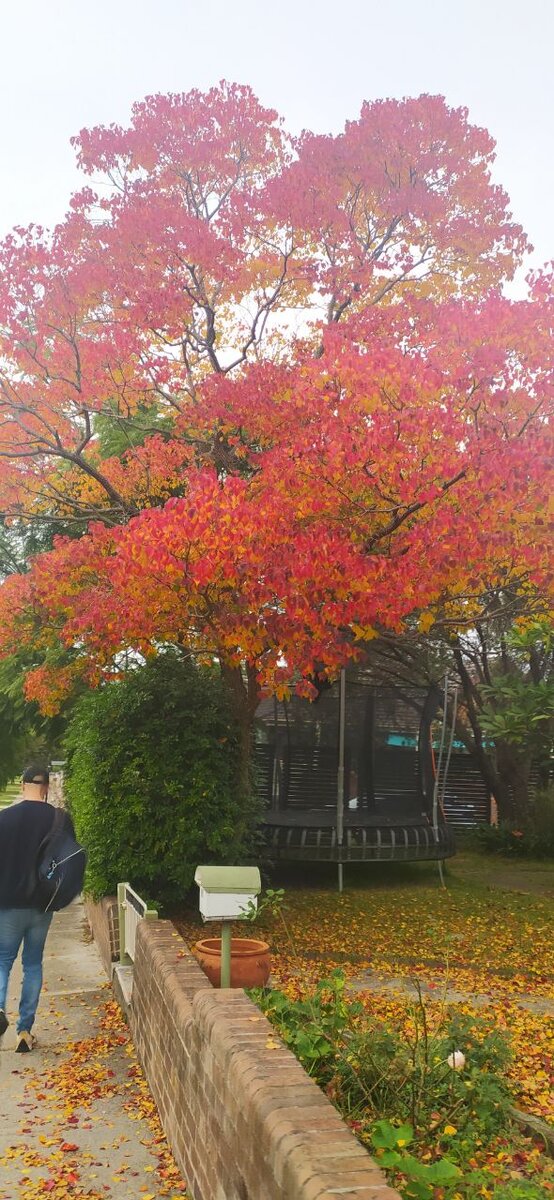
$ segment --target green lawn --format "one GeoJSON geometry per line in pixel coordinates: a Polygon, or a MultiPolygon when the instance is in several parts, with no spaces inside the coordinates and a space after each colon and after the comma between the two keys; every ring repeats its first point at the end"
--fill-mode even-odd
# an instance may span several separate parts
{"type": "Polygon", "coordinates": [[[16,796],[20,794],[21,785],[19,780],[15,780],[9,783],[4,791],[0,792],[0,808],[10,805],[14,800],[16,796]]]}
{"type": "MultiPolygon", "coordinates": [[[[554,859],[538,860],[475,852],[470,843],[460,840],[458,853],[446,862],[444,872],[446,886],[449,892],[480,890],[498,890],[521,892],[533,895],[546,895],[554,899],[554,859]]],[[[392,892],[400,896],[405,893],[418,893],[427,889],[441,891],[438,863],[399,863],[377,862],[376,863],[344,865],[344,885],[346,893],[359,895],[392,892]]],[[[278,864],[271,873],[271,879],[266,881],[270,887],[284,887],[287,892],[327,891],[337,895],[337,868],[333,864],[278,864]]]]}

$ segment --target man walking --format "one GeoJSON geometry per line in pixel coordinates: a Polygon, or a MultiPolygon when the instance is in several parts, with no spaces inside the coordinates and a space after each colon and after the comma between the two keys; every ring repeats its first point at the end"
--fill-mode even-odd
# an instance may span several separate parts
{"type": "MultiPolygon", "coordinates": [[[[0,1038],[9,1026],[6,1014],[6,995],[11,969],[23,942],[22,962],[23,977],[17,1024],[16,1052],[25,1053],[32,1050],[36,1042],[32,1031],[42,986],[44,948],[53,913],[45,910],[37,889],[36,865],[39,848],[44,839],[52,830],[56,809],[47,802],[49,773],[44,767],[34,765],[25,770],[22,780],[22,799],[0,813],[0,1038]]],[[[68,814],[63,813],[63,827],[74,837],[73,825],[68,814]]]]}

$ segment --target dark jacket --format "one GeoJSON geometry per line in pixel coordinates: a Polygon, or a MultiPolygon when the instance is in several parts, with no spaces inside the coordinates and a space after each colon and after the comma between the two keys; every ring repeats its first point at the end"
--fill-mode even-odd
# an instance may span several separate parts
{"type": "MultiPolygon", "coordinates": [[[[37,855],[41,843],[52,827],[56,809],[48,803],[38,801],[24,800],[14,804],[0,812],[0,908],[42,908],[43,906],[35,892],[35,874],[37,855]]],[[[73,825],[68,814],[64,812],[64,827],[74,834],[73,825]]]]}

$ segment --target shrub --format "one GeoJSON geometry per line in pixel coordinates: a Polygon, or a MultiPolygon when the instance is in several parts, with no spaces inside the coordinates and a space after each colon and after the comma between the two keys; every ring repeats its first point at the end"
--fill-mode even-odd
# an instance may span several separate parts
{"type": "Polygon", "coordinates": [[[371,1150],[392,1184],[406,1200],[542,1200],[552,1189],[542,1186],[544,1162],[535,1146],[512,1125],[511,1110],[512,1097],[505,1070],[511,1054],[504,1036],[476,1013],[460,1011],[457,1005],[426,1005],[416,980],[416,999],[409,1005],[401,1032],[370,1014],[348,991],[344,974],[337,969],[308,995],[296,1000],[283,991],[263,989],[250,992],[286,1043],[331,1100],[361,1142],[371,1150]]]}
{"type": "Polygon", "coordinates": [[[414,1138],[440,1137],[441,1129],[450,1129],[446,1144],[450,1153],[462,1158],[474,1152],[483,1138],[490,1138],[508,1125],[511,1095],[504,1073],[510,1052],[501,1034],[490,1031],[478,1017],[445,1012],[438,1027],[430,1029],[426,1007],[420,995],[411,1010],[412,1033],[402,1035],[381,1022],[364,1017],[360,1005],[345,998],[345,977],[339,970],[319,983],[312,996],[297,1001],[278,991],[252,993],[255,999],[301,1062],[347,1119],[355,1118],[363,1140],[369,1139],[376,1119],[409,1124],[414,1138]],[[454,1070],[447,1060],[455,1049],[463,1051],[466,1061],[462,1070],[454,1070]]]}
{"type": "Polygon", "coordinates": [[[539,858],[554,857],[554,789],[551,787],[538,793],[533,801],[527,822],[518,827],[504,821],[497,826],[480,826],[475,831],[475,841],[478,847],[488,852],[525,857],[534,857],[539,858]]]}
{"type": "Polygon", "coordinates": [[[94,898],[114,892],[118,882],[128,880],[146,899],[167,904],[181,899],[192,883],[195,868],[199,862],[233,862],[247,853],[254,812],[253,798],[240,794],[238,739],[220,677],[169,652],[81,699],[72,718],[66,738],[68,799],[79,837],[89,852],[86,889],[94,898]]]}
{"type": "MultiPolygon", "coordinates": [[[[493,1195],[493,1200],[546,1200],[547,1194],[542,1185],[529,1180],[522,1179],[495,1188],[493,1195]]],[[[479,1188],[479,1192],[475,1192],[476,1200],[484,1195],[483,1187],[484,1185],[479,1188]]]]}

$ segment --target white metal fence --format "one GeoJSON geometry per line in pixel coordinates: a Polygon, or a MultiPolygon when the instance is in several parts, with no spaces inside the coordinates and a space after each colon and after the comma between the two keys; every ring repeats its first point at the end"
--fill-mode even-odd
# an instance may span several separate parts
{"type": "Polygon", "coordinates": [[[134,890],[128,882],[118,884],[119,933],[120,939],[120,962],[124,963],[129,961],[134,962],[135,954],[136,931],[141,920],[146,919],[156,919],[158,915],[157,910],[149,907],[147,903],[134,890]]]}

